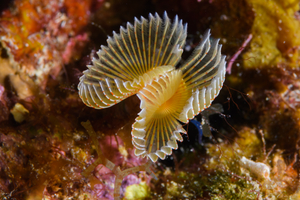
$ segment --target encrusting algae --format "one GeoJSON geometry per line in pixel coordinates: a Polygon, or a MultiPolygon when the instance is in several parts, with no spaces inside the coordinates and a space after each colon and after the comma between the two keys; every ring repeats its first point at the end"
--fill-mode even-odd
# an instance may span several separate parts
{"type": "Polygon", "coordinates": [[[225,78],[225,56],[221,56],[221,45],[218,44],[219,40],[210,39],[210,31],[206,32],[200,43],[193,52],[192,56],[176,68],[182,54],[187,34],[187,24],[183,25],[182,21],[176,16],[173,24],[165,12],[163,20],[157,14],[153,15],[149,14],[149,19],[141,18],[141,20],[135,19],[134,25],[127,23],[127,28],[120,27],[120,34],[113,33],[113,37],[107,39],[108,47],[104,46],[97,52],[98,58],[92,58],[93,65],[89,65],[81,78],[78,86],[80,98],[87,106],[99,109],[111,107],[130,96],[137,94],[141,102],[140,105],[141,111],[132,126],[132,142],[135,147],[135,155],[148,157],[155,163],[158,158],[163,159],[172,153],[172,149],[178,149],[176,140],[183,141],[181,133],[186,133],[180,122],[187,123],[191,119],[210,105],[221,89],[225,78]]]}
{"type": "Polygon", "coordinates": [[[265,0],[246,0],[253,8],[256,13],[256,17],[252,26],[252,32],[254,36],[251,43],[250,51],[249,51],[243,55],[244,61],[243,65],[247,68],[254,68],[258,66],[263,67],[273,66],[281,62],[287,62],[289,67],[294,68],[299,67],[299,52],[298,47],[300,43],[299,31],[300,25],[295,13],[299,10],[299,1],[295,0],[288,0],[284,1],[278,0],[271,1],[265,0]]]}

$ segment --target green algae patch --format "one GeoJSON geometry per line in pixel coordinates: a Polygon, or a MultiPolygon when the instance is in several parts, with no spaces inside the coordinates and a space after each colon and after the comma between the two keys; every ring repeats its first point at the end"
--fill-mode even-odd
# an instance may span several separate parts
{"type": "Polygon", "coordinates": [[[237,199],[252,200],[258,199],[259,193],[259,187],[258,183],[249,181],[247,179],[241,178],[236,178],[232,176],[230,176],[224,173],[219,173],[212,177],[207,180],[210,185],[209,192],[212,200],[233,200],[237,199]]]}
{"type": "Polygon", "coordinates": [[[255,200],[258,196],[259,186],[257,182],[249,181],[244,178],[239,178],[235,177],[231,174],[223,170],[214,170],[214,172],[209,173],[206,171],[202,171],[202,173],[198,173],[180,172],[178,176],[174,176],[172,181],[167,183],[166,192],[163,199],[205,199],[208,197],[215,200],[231,200],[238,199],[251,200],[255,200]],[[206,174],[201,174],[204,172],[206,174]]]}
{"type": "Polygon", "coordinates": [[[249,128],[245,128],[239,132],[239,136],[235,139],[234,143],[223,142],[217,145],[211,144],[206,145],[208,155],[210,156],[209,162],[204,165],[207,170],[212,170],[216,169],[220,166],[227,169],[228,167],[232,171],[239,172],[239,167],[238,163],[240,158],[239,156],[242,155],[246,157],[261,156],[262,152],[262,145],[254,130],[249,128]]]}
{"type": "Polygon", "coordinates": [[[243,55],[244,65],[247,68],[265,67],[272,66],[282,62],[287,62],[289,67],[295,68],[299,66],[299,52],[298,48],[300,45],[300,22],[296,19],[295,14],[299,9],[299,2],[296,0],[285,0],[287,1],[277,0],[270,1],[268,0],[247,0],[250,5],[252,5],[253,9],[256,14],[252,28],[253,39],[250,45],[250,50],[243,55]]]}

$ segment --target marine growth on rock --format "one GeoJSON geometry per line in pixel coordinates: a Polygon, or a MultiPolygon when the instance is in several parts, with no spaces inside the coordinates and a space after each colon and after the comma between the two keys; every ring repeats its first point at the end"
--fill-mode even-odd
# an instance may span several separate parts
{"type": "Polygon", "coordinates": [[[135,94],[139,97],[141,110],[132,126],[132,142],[135,148],[135,155],[148,157],[155,163],[158,158],[163,159],[172,153],[172,149],[177,149],[177,140],[182,141],[181,133],[186,133],[180,122],[185,123],[209,106],[221,89],[225,78],[225,56],[221,56],[221,46],[218,39],[210,39],[210,30],[205,33],[200,43],[189,58],[177,66],[181,58],[187,34],[187,25],[176,17],[172,23],[165,12],[163,19],[157,14],[153,15],[149,14],[149,18],[134,19],[134,24],[127,23],[126,29],[121,26],[119,34],[115,33],[107,39],[108,46],[104,46],[97,52],[98,58],[92,58],[92,65],[87,65],[88,69],[84,71],[78,86],[80,97],[87,106],[99,109],[108,108],[135,94]]]}

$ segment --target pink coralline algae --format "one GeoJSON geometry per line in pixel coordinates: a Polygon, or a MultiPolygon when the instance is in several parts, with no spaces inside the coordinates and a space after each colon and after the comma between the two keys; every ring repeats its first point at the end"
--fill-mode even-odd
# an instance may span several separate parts
{"type": "Polygon", "coordinates": [[[86,43],[89,39],[87,34],[80,31],[87,25],[89,19],[91,6],[93,2],[92,0],[82,1],[61,1],[57,0],[51,1],[45,1],[35,0],[31,1],[25,0],[15,0],[13,9],[4,11],[0,20],[0,36],[2,45],[7,49],[12,61],[11,65],[35,79],[36,83],[44,87],[49,75],[56,78],[64,65],[69,63],[73,60],[78,59],[81,52],[86,43]]]}

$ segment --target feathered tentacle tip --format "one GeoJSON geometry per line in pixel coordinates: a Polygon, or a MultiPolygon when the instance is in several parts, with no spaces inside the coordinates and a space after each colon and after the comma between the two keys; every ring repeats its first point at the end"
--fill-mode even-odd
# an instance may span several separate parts
{"type": "Polygon", "coordinates": [[[196,115],[209,106],[221,89],[225,78],[225,56],[221,56],[221,45],[218,44],[219,40],[210,39],[210,31],[206,32],[202,40],[190,57],[177,70],[175,67],[181,57],[187,34],[187,24],[183,25],[182,21],[176,16],[172,24],[165,11],[163,19],[156,13],[153,17],[150,13],[148,18],[135,19],[134,25],[127,23],[127,28],[120,27],[120,34],[113,33],[113,37],[107,39],[108,47],[102,46],[97,53],[99,58],[92,60],[93,64],[89,66],[80,79],[78,87],[80,97],[86,105],[99,109],[109,107],[136,93],[141,102],[140,106],[141,110],[132,127],[132,140],[136,156],[148,156],[154,163],[158,158],[163,159],[172,153],[172,149],[177,149],[177,140],[182,141],[181,133],[186,133],[179,121],[186,123],[196,115]]]}

